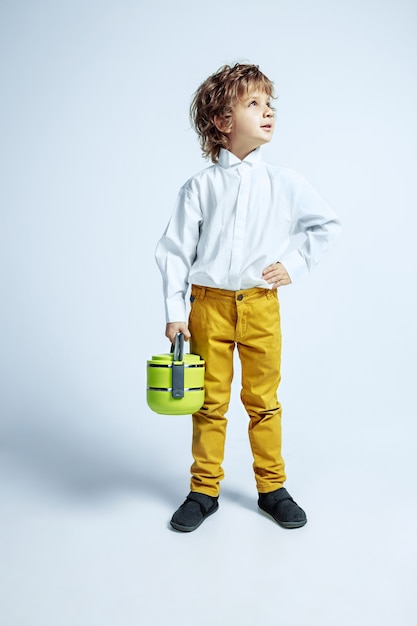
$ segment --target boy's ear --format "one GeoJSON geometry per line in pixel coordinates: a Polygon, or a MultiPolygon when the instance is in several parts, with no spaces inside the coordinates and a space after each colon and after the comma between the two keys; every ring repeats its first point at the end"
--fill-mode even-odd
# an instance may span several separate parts
{"type": "Polygon", "coordinates": [[[216,115],[214,118],[214,123],[217,129],[221,132],[225,134],[226,134],[230,133],[231,129],[231,124],[229,127],[225,118],[221,116],[216,115]]]}

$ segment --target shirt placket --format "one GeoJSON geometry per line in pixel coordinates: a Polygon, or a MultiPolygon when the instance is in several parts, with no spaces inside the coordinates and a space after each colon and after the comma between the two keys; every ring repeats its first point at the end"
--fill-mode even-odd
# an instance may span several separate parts
{"type": "Polygon", "coordinates": [[[249,204],[249,197],[251,170],[247,165],[243,164],[238,168],[240,179],[239,189],[237,197],[235,219],[234,223],[231,258],[230,262],[229,277],[233,290],[237,290],[241,288],[241,272],[244,254],[244,245],[247,219],[249,204]]]}

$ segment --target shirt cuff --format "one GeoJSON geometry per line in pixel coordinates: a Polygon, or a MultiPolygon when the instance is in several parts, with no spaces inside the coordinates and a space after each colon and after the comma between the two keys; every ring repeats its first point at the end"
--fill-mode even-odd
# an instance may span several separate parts
{"type": "Polygon", "coordinates": [[[282,257],[279,261],[285,268],[288,273],[293,283],[303,276],[308,273],[308,268],[304,258],[297,249],[293,251],[282,257]]]}
{"type": "Polygon", "coordinates": [[[187,320],[186,306],[183,299],[180,300],[177,299],[173,300],[165,300],[165,305],[166,323],[179,322],[186,322],[187,320]]]}

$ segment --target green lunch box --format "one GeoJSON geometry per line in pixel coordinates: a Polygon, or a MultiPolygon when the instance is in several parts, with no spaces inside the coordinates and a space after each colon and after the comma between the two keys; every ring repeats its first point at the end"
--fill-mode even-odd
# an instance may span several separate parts
{"type": "Polygon", "coordinates": [[[147,402],[149,407],[158,414],[175,415],[191,414],[200,409],[204,402],[204,384],[205,362],[200,356],[193,354],[184,354],[184,337],[182,333],[177,333],[171,352],[152,356],[152,359],[147,361],[147,402]]]}

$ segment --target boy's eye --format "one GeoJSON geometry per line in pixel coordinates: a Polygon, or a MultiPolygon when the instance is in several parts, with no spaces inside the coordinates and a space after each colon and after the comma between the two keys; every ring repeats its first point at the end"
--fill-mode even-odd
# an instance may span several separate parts
{"type": "MultiPolygon", "coordinates": [[[[255,106],[259,103],[255,100],[254,100],[249,103],[249,106],[255,106]]],[[[269,100],[266,104],[267,107],[270,108],[271,108],[271,104],[269,100]]]]}

